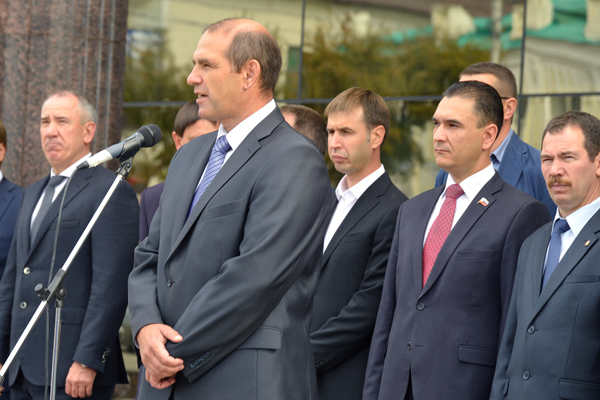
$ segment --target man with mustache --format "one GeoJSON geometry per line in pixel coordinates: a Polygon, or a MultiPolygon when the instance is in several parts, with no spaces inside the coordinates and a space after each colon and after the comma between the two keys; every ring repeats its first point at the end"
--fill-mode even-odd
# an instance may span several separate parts
{"type": "Polygon", "coordinates": [[[542,171],[547,183],[550,195],[558,208],[553,222],[546,224],[525,241],[522,248],[504,335],[499,353],[491,396],[492,400],[511,399],[551,400],[556,399],[600,399],[600,275],[600,183],[600,120],[586,112],[570,111],[551,119],[543,133],[541,156],[542,171]]]}
{"type": "Polygon", "coordinates": [[[423,400],[455,399],[468,400],[485,400],[489,396],[498,347],[509,303],[520,246],[527,236],[550,219],[548,210],[541,202],[505,183],[491,165],[490,150],[503,123],[503,108],[501,99],[495,89],[485,83],[470,81],[455,83],[447,89],[433,117],[433,143],[436,163],[449,174],[446,185],[428,191],[404,203],[400,207],[385,277],[383,291],[372,341],[363,393],[364,400],[410,399],[423,400]]]}

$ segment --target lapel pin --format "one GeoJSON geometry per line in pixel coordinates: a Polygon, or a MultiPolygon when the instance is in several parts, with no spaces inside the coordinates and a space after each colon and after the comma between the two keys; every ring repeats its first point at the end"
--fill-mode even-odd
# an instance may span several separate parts
{"type": "Polygon", "coordinates": [[[584,246],[588,246],[590,244],[590,240],[587,240],[584,245],[584,246]]]}
{"type": "Polygon", "coordinates": [[[489,203],[489,201],[484,197],[482,197],[478,202],[477,204],[481,204],[482,206],[487,207],[487,206],[489,203]]]}

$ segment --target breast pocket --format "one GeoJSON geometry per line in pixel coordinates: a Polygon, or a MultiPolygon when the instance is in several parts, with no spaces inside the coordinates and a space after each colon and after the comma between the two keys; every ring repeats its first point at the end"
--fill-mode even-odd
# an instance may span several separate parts
{"type": "Polygon", "coordinates": [[[203,212],[200,220],[206,220],[220,217],[236,213],[241,212],[245,209],[246,201],[245,199],[235,201],[208,208],[206,208],[203,212]]]}
{"type": "Polygon", "coordinates": [[[496,256],[496,251],[460,251],[462,252],[457,252],[456,261],[482,261],[491,260],[496,256]]]}
{"type": "Polygon", "coordinates": [[[564,282],[565,284],[578,283],[589,283],[600,282],[600,274],[588,274],[584,275],[580,274],[578,275],[570,275],[566,278],[564,282]]]}

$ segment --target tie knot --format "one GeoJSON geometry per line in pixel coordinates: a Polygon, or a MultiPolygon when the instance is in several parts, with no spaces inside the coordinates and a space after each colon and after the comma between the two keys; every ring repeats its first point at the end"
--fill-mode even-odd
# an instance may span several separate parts
{"type": "Polygon", "coordinates": [[[224,136],[219,137],[216,142],[214,146],[214,148],[220,152],[221,154],[225,154],[226,153],[231,149],[231,147],[227,140],[226,135],[222,135],[224,136]]]}
{"type": "Polygon", "coordinates": [[[554,225],[553,232],[553,233],[557,234],[561,234],[569,230],[570,230],[569,224],[568,223],[566,219],[561,218],[557,220],[556,221],[554,225]]]}
{"type": "Polygon", "coordinates": [[[56,175],[52,177],[51,176],[48,186],[54,188],[58,186],[65,178],[64,176],[56,175]]]}
{"type": "Polygon", "coordinates": [[[446,191],[446,197],[454,199],[456,199],[463,195],[464,193],[463,189],[461,188],[459,184],[453,184],[448,187],[446,191]]]}

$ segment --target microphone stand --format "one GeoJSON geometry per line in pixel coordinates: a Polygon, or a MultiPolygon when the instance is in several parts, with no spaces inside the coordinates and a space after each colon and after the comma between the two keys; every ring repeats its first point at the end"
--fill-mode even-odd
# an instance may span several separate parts
{"type": "Polygon", "coordinates": [[[60,344],[61,324],[61,314],[63,302],[66,296],[66,290],[63,285],[67,272],[78,252],[91,231],[97,220],[120,182],[126,178],[131,170],[133,157],[132,156],[123,161],[119,160],[121,164],[114,181],[77,242],[61,269],[60,268],[46,289],[41,283],[34,288],[42,300],[3,366],[0,370],[0,385],[2,384],[9,367],[20,350],[23,344],[40,318],[42,314],[47,308],[49,300],[56,299],[55,328],[54,335],[50,399],[55,400],[56,392],[56,374],[57,370],[60,344]]]}

